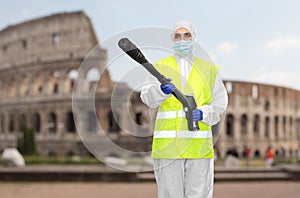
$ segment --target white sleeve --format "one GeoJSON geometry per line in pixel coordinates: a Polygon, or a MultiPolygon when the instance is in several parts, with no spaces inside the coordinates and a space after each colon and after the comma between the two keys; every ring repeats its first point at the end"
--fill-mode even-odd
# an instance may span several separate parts
{"type": "Polygon", "coordinates": [[[211,126],[216,124],[220,121],[220,117],[221,115],[226,109],[228,102],[228,97],[227,92],[220,75],[218,74],[215,79],[215,81],[213,91],[213,99],[211,103],[200,107],[199,109],[203,112],[203,118],[202,122],[203,122],[211,126]]]}
{"type": "Polygon", "coordinates": [[[167,98],[171,97],[171,94],[167,94],[163,93],[160,87],[161,83],[159,83],[157,79],[154,77],[150,75],[148,75],[144,84],[142,87],[141,92],[141,96],[140,94],[141,99],[145,104],[151,108],[156,108],[162,104],[167,98]]]}

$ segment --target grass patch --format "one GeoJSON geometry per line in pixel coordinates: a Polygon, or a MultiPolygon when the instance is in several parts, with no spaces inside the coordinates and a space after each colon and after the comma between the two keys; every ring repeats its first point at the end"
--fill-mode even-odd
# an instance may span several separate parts
{"type": "MultiPolygon", "coordinates": [[[[291,164],[300,164],[300,160],[298,160],[294,158],[275,158],[274,165],[291,164]]],[[[264,159],[251,159],[249,162],[249,167],[265,167],[266,165],[266,160],[264,159]]],[[[247,160],[243,158],[239,158],[240,166],[241,167],[247,167],[246,161],[247,160]]],[[[218,159],[216,162],[216,166],[224,166],[225,159],[218,159]]]]}
{"type": "Polygon", "coordinates": [[[95,158],[89,157],[76,158],[74,157],[48,157],[30,156],[24,156],[24,158],[26,165],[40,165],[44,164],[61,165],[99,165],[103,164],[103,163],[95,158]]]}
{"type": "MultiPolygon", "coordinates": [[[[104,163],[95,158],[89,156],[87,157],[80,157],[82,158],[74,157],[51,157],[29,156],[24,156],[24,158],[26,165],[48,165],[46,164],[55,165],[104,165],[104,163]]],[[[276,158],[274,164],[274,165],[289,164],[300,164],[300,160],[298,160],[294,158],[276,158]]],[[[266,159],[251,159],[250,162],[249,166],[254,167],[265,167],[266,163],[266,159]]],[[[129,158],[127,163],[138,164],[143,164],[145,163],[142,159],[138,158],[129,158]]],[[[242,158],[239,159],[240,165],[240,167],[247,167],[246,160],[242,158]]],[[[218,159],[215,165],[218,166],[224,166],[225,159],[218,159]]],[[[2,160],[0,156],[0,165],[2,164],[2,160]]]]}

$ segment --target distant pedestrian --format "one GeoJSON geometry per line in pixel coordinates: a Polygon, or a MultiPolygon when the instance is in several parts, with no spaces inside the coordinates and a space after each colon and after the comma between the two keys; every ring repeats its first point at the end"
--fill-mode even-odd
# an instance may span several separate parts
{"type": "Polygon", "coordinates": [[[281,145],[280,152],[280,156],[281,158],[285,158],[286,156],[286,151],[284,147],[282,146],[281,145]]]}
{"type": "Polygon", "coordinates": [[[251,150],[249,147],[245,147],[244,152],[244,156],[246,160],[246,165],[249,166],[250,164],[251,150]]]}
{"type": "Polygon", "coordinates": [[[270,169],[272,166],[274,162],[275,152],[270,145],[267,150],[266,163],[266,168],[270,169]]]}

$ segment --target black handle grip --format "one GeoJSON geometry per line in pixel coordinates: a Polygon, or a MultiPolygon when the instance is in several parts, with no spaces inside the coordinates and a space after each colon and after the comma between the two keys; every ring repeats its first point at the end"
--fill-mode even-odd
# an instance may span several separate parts
{"type": "Polygon", "coordinates": [[[141,64],[149,63],[147,59],[144,56],[140,50],[127,38],[123,38],[119,40],[118,44],[121,49],[125,52],[133,59],[136,61],[141,64]]]}
{"type": "MultiPolygon", "coordinates": [[[[121,38],[118,43],[119,47],[133,59],[139,63],[155,77],[157,78],[160,83],[165,84],[169,83],[168,79],[165,77],[158,71],[156,69],[145,57],[139,49],[127,38],[121,38]]],[[[190,131],[197,131],[199,128],[197,122],[192,121],[192,112],[196,107],[196,102],[185,95],[179,90],[176,88],[172,93],[182,104],[184,108],[185,114],[186,112],[186,117],[188,121],[188,127],[190,131]]]]}
{"type": "Polygon", "coordinates": [[[128,38],[123,38],[119,40],[118,44],[120,48],[134,60],[144,66],[144,68],[148,70],[151,74],[157,78],[160,83],[165,84],[169,83],[169,81],[153,67],[153,65],[148,61],[140,50],[140,49],[135,46],[128,38]]]}

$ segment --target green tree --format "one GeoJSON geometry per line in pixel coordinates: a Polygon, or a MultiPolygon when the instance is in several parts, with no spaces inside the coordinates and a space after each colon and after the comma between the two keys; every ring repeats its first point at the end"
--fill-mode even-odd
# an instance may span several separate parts
{"type": "Polygon", "coordinates": [[[34,133],[32,129],[25,126],[23,126],[22,129],[23,134],[18,140],[18,150],[19,150],[21,154],[26,155],[35,155],[37,153],[36,150],[35,140],[34,133]]]}

